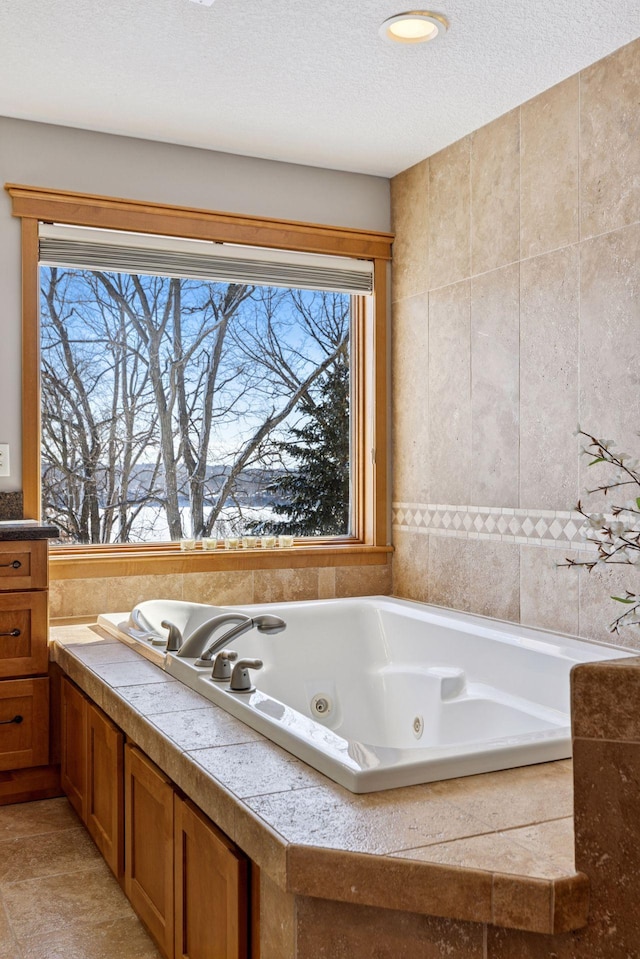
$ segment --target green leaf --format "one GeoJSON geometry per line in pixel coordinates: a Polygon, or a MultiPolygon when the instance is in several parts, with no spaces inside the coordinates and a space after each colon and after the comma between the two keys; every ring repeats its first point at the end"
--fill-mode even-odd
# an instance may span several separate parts
{"type": "Polygon", "coordinates": [[[636,500],[636,504],[639,509],[640,509],[640,498],[639,496],[636,500]]]}
{"type": "Polygon", "coordinates": [[[591,466],[605,461],[604,457],[598,457],[589,463],[588,465],[591,466]]]}
{"type": "Polygon", "coordinates": [[[615,596],[611,596],[610,598],[621,603],[626,604],[633,604],[637,601],[634,599],[627,598],[615,596]]]}

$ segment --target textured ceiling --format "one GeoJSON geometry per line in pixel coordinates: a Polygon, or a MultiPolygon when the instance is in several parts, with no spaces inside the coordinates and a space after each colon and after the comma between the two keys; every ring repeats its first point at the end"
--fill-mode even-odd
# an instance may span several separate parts
{"type": "Polygon", "coordinates": [[[640,0],[497,0],[490,6],[475,0],[445,0],[434,8],[450,17],[451,27],[446,39],[415,46],[390,45],[378,36],[378,26],[386,17],[413,6],[402,0],[218,0],[210,7],[178,0],[0,0],[0,114],[311,165],[390,176],[438,150],[640,35],[640,0]]]}

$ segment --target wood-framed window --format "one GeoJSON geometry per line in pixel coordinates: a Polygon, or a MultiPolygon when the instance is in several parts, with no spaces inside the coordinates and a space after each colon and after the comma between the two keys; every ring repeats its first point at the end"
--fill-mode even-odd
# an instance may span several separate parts
{"type": "Polygon", "coordinates": [[[388,234],[216,212],[9,184],[13,215],[22,222],[23,442],[23,485],[25,517],[41,518],[40,292],[39,287],[39,223],[49,223],[198,240],[368,260],[373,264],[374,294],[354,297],[351,335],[352,379],[352,521],[350,535],[297,542],[293,549],[181,552],[178,543],[67,545],[51,549],[57,575],[77,576],[80,565],[93,576],[149,572],[180,572],[205,570],[349,565],[386,563],[389,550],[387,426],[387,276],[392,237],[388,234]]]}

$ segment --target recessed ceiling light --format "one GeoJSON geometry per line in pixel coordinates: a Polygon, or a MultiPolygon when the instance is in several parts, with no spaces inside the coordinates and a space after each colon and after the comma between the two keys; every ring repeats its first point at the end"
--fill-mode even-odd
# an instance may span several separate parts
{"type": "Polygon", "coordinates": [[[392,42],[403,43],[421,43],[435,39],[439,36],[444,36],[449,26],[447,18],[442,15],[427,11],[409,11],[391,17],[384,21],[380,28],[380,33],[383,38],[392,42]]]}

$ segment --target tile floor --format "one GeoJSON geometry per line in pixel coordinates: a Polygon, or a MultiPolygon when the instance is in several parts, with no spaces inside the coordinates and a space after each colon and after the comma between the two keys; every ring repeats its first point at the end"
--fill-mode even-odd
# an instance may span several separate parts
{"type": "Polygon", "coordinates": [[[65,798],[0,807],[0,959],[160,959],[160,954],[135,915],[122,890],[65,798]]]}

